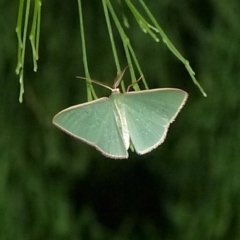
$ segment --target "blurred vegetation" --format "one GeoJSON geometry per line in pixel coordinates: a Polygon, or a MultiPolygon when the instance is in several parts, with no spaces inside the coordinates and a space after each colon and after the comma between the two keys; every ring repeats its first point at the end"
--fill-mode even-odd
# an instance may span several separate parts
{"type": "MultiPolygon", "coordinates": [[[[83,75],[82,58],[77,1],[72,1],[62,4],[58,1],[43,1],[38,69],[34,74],[30,45],[27,47],[25,66],[25,92],[23,105],[18,102],[19,89],[18,78],[15,74],[17,59],[17,41],[15,31],[18,7],[14,1],[2,0],[0,4],[0,110],[0,240],[52,239],[57,240],[94,239],[140,239],[189,240],[240,239],[240,152],[239,148],[240,140],[240,100],[239,96],[240,82],[240,2],[236,0],[196,0],[180,1],[168,0],[145,1],[171,40],[185,57],[189,60],[208,96],[204,98],[193,83],[184,67],[169,51],[164,44],[156,43],[142,33],[131,18],[128,19],[131,27],[127,30],[143,69],[150,88],[163,87],[177,87],[186,90],[190,95],[187,104],[171,127],[167,138],[163,145],[141,157],[132,152],[128,160],[118,161],[107,159],[93,148],[68,136],[51,125],[52,116],[63,108],[86,101],[86,90],[84,82],[74,77],[83,75]]],[[[84,1],[83,5],[89,65],[92,78],[111,84],[116,75],[114,64],[102,8],[101,1],[84,1]]],[[[110,94],[105,90],[96,86],[98,96],[110,94]]],[[[121,49],[121,41],[116,38],[121,49]]]]}

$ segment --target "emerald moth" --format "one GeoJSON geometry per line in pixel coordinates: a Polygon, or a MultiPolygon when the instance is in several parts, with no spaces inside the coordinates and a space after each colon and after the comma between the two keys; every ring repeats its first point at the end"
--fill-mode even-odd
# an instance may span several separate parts
{"type": "Polygon", "coordinates": [[[115,83],[113,88],[92,80],[94,82],[111,89],[112,93],[109,97],[103,97],[89,102],[76,105],[63,110],[54,116],[53,123],[60,129],[74,137],[85,142],[94,147],[107,157],[117,159],[124,159],[128,158],[128,150],[131,145],[138,154],[144,154],[151,151],[164,142],[169,126],[175,119],[181,109],[187,100],[188,94],[182,90],[174,88],[159,88],[150,90],[132,91],[128,91],[124,93],[120,93],[118,86],[123,75],[123,72],[115,83]]]}

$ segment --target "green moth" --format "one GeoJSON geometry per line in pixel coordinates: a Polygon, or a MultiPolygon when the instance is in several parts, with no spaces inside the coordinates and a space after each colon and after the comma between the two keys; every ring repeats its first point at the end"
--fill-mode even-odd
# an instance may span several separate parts
{"type": "Polygon", "coordinates": [[[112,93],[109,97],[103,97],[93,101],[73,106],[63,110],[54,116],[53,123],[59,128],[70,135],[87,143],[93,146],[105,156],[116,159],[124,159],[128,158],[128,150],[131,144],[138,154],[144,154],[150,152],[162,143],[165,139],[169,127],[187,100],[188,94],[183,90],[171,88],[163,88],[148,90],[136,91],[132,91],[124,93],[120,93],[118,86],[121,78],[118,78],[113,89],[98,82],[97,83],[111,89],[112,93]]]}

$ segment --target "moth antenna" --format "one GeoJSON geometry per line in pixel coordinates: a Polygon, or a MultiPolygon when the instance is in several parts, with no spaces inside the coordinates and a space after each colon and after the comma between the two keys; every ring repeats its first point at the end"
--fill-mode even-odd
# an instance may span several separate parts
{"type": "Polygon", "coordinates": [[[136,80],[136,81],[129,85],[126,92],[128,92],[130,88],[138,82],[143,78],[143,76],[142,74],[139,78],[139,79],[136,80]]]}
{"type": "Polygon", "coordinates": [[[101,82],[96,80],[90,79],[83,77],[76,76],[78,77],[76,78],[84,79],[88,81],[92,82],[96,84],[104,87],[112,91],[115,90],[106,84],[102,83],[101,82]]]}

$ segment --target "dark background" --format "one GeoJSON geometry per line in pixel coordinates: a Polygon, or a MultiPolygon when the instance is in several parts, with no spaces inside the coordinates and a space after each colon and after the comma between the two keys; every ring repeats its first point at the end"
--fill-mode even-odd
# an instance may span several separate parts
{"type": "MultiPolygon", "coordinates": [[[[59,111],[69,106],[87,101],[85,82],[74,78],[78,76],[84,76],[77,5],[77,1],[43,1],[42,14],[39,69],[34,74],[30,45],[28,41],[24,79],[25,85],[24,101],[21,105],[18,101],[19,89],[18,78],[15,74],[17,59],[17,40],[15,32],[18,5],[15,1],[1,0],[0,6],[0,239],[7,240],[47,239],[51,240],[100,239],[154,239],[189,240],[240,239],[240,111],[239,105],[240,79],[240,2],[236,0],[188,0],[184,1],[166,0],[145,1],[162,27],[179,51],[189,60],[208,96],[204,98],[198,89],[192,82],[185,68],[167,48],[162,42],[157,43],[141,31],[126,9],[131,28],[126,31],[129,35],[148,82],[150,88],[167,87],[177,87],[185,90],[190,94],[187,103],[171,127],[166,140],[162,145],[152,152],[142,156],[131,153],[129,159],[120,161],[105,158],[93,148],[76,140],[55,128],[51,123],[52,117],[59,111]]],[[[87,49],[91,78],[111,84],[116,75],[116,70],[105,23],[101,1],[84,1],[83,6],[87,49]]],[[[120,40],[117,34],[115,37],[123,68],[127,65],[120,40]]],[[[96,86],[98,96],[109,95],[108,91],[96,86]]]]}

